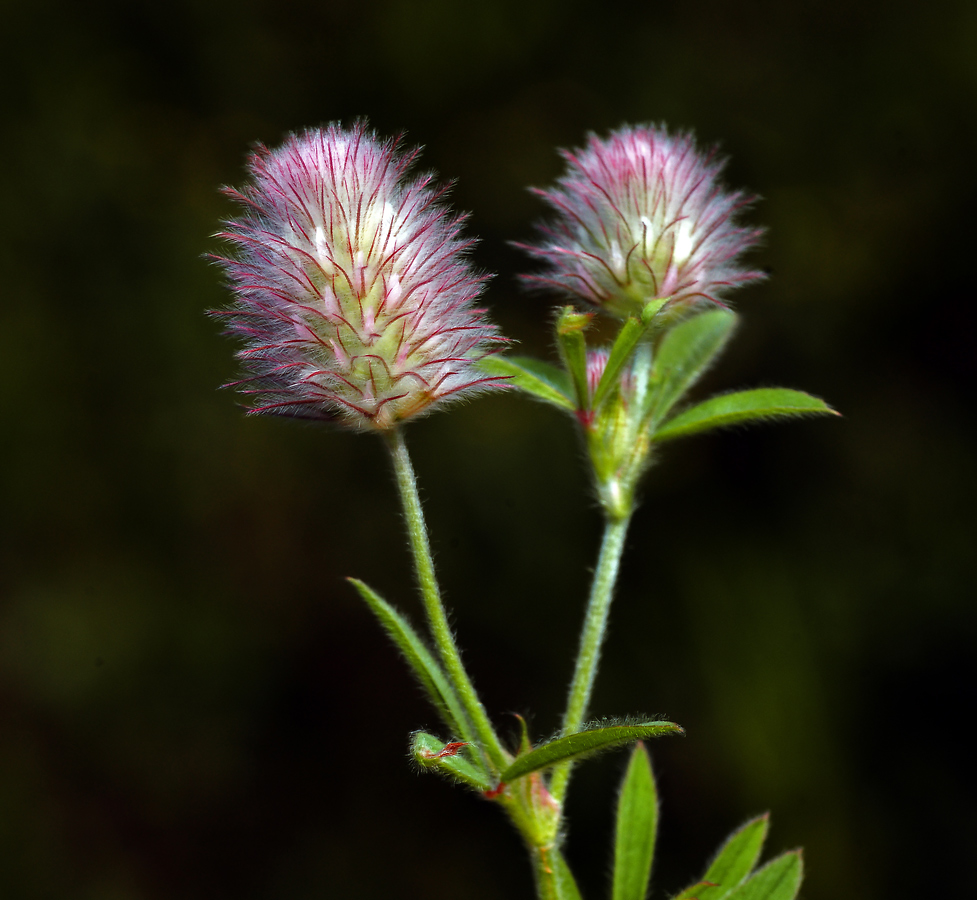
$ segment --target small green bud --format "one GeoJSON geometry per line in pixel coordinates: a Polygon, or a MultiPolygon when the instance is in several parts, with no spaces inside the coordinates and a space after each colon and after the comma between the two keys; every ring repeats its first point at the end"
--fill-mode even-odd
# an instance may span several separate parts
{"type": "Polygon", "coordinates": [[[589,325],[594,316],[594,313],[582,313],[576,310],[571,306],[566,306],[561,311],[557,320],[556,328],[558,335],[563,336],[584,331],[589,325]]]}
{"type": "Polygon", "coordinates": [[[424,732],[416,732],[412,735],[411,746],[411,754],[416,763],[425,769],[432,769],[453,780],[462,782],[483,792],[492,787],[481,770],[472,763],[463,751],[469,746],[468,742],[443,742],[432,735],[424,732]]]}
{"type": "MultiPolygon", "coordinates": [[[[631,512],[634,502],[634,490],[638,480],[650,463],[651,441],[647,425],[646,398],[652,362],[651,346],[639,343],[628,366],[621,370],[614,388],[584,424],[599,499],[607,514],[613,518],[622,518],[631,512]]],[[[608,355],[606,350],[595,350],[590,353],[591,377],[600,380],[599,369],[606,365],[608,355]]]]}

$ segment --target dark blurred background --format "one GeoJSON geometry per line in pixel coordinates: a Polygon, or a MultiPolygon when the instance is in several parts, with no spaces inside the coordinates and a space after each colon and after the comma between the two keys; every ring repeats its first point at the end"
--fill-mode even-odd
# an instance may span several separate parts
{"type": "MultiPolygon", "coordinates": [[[[973,209],[977,198],[977,6],[971,0],[631,3],[604,6],[570,0],[81,3],[37,1],[4,7],[0,348],[2,483],[0,577],[0,890],[3,897],[126,900],[250,898],[532,898],[530,875],[519,844],[495,807],[408,768],[407,732],[436,720],[344,576],[359,575],[412,614],[418,615],[391,477],[379,440],[244,416],[220,384],[235,376],[233,349],[203,312],[227,302],[220,275],[205,259],[220,219],[235,213],[217,187],[241,183],[247,148],[309,125],[366,115],[379,131],[425,145],[423,164],[456,181],[454,204],[470,211],[478,265],[497,273],[486,302],[524,353],[550,353],[550,302],[521,293],[514,276],[528,264],[506,241],[529,238],[542,208],[524,186],[548,184],[562,168],[555,150],[627,122],[668,121],[729,154],[728,183],[763,195],[750,220],[770,230],[754,261],[773,277],[735,297],[742,331],[702,390],[785,384],[827,397],[846,417],[718,434],[670,446],[649,479],[631,535],[594,713],[664,713],[687,726],[689,736],[653,746],[664,809],[655,891],[662,898],[694,877],[725,834],[751,814],[773,810],[769,852],[805,845],[808,900],[885,900],[971,892],[975,781],[965,725],[975,714],[973,209]]],[[[523,712],[538,739],[556,728],[600,527],[570,420],[514,395],[491,397],[417,423],[408,431],[458,635],[489,707],[507,730],[523,712]]],[[[588,898],[606,896],[614,797],[624,754],[581,767],[569,804],[569,856],[588,898]]]]}

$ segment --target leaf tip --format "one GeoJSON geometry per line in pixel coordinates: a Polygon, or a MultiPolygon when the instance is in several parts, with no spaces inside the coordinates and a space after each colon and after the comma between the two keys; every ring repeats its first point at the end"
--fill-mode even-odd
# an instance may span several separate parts
{"type": "Polygon", "coordinates": [[[798,889],[803,879],[805,874],[804,855],[803,848],[801,847],[789,852],[796,856],[798,871],[798,889]]]}

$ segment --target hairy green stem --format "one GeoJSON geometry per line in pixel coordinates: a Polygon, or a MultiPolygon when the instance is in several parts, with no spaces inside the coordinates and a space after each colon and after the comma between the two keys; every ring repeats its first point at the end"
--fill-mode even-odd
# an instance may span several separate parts
{"type": "Polygon", "coordinates": [[[398,487],[403,507],[416,573],[432,636],[449,678],[452,683],[488,758],[498,772],[507,766],[507,757],[491,724],[484,708],[465,669],[447,619],[435,573],[426,526],[417,489],[416,479],[401,429],[393,428],[386,433],[386,443],[391,453],[398,487]]]}
{"type": "MultiPolygon", "coordinates": [[[[584,621],[574,675],[569,693],[562,731],[564,735],[577,731],[583,725],[597,670],[609,612],[631,515],[631,510],[619,517],[608,516],[584,621]]],[[[563,804],[573,763],[566,762],[554,767],[548,790],[555,800],[563,804]]]]}
{"type": "Polygon", "coordinates": [[[538,898],[542,900],[581,900],[579,889],[559,849],[552,847],[534,847],[531,851],[531,861],[533,866],[538,898]]]}

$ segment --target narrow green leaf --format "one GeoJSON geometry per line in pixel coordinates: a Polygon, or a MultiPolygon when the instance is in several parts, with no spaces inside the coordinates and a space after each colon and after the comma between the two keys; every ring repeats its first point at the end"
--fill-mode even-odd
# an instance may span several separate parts
{"type": "Polygon", "coordinates": [[[484,792],[490,789],[492,785],[488,778],[479,766],[473,764],[467,756],[465,748],[457,743],[447,744],[432,735],[422,732],[415,732],[412,737],[411,752],[416,762],[425,769],[433,769],[455,780],[460,781],[484,792]]]}
{"type": "Polygon", "coordinates": [[[396,645],[449,727],[467,740],[473,740],[473,734],[464,711],[453,688],[438,663],[422,640],[404,617],[363,582],[349,577],[349,582],[353,585],[377,617],[386,632],[396,645]]]}
{"type": "Polygon", "coordinates": [[[543,744],[526,754],[520,756],[501,774],[501,781],[508,782],[532,772],[551,767],[560,762],[582,758],[604,750],[608,750],[639,740],[669,734],[684,734],[683,728],[673,723],[657,721],[645,723],[600,727],[571,734],[543,744]]]}
{"type": "Polygon", "coordinates": [[[622,327],[613,344],[605,367],[592,399],[592,408],[596,409],[617,384],[620,372],[628,363],[634,349],[642,335],[646,332],[646,326],[634,318],[629,318],[622,327]]]}
{"type": "Polygon", "coordinates": [[[648,753],[640,741],[633,751],[623,783],[617,809],[612,900],[644,900],[647,894],[651,873],[658,818],[658,803],[656,789],[648,753]]]}
{"type": "Polygon", "coordinates": [[[736,323],[736,314],[724,309],[716,309],[695,316],[671,328],[664,336],[658,349],[654,364],[652,398],[648,408],[654,422],[661,422],[674,405],[705,371],[721,351],[731,335],[736,323]]]}
{"type": "Polygon", "coordinates": [[[520,733],[519,754],[531,751],[531,742],[529,737],[528,728],[525,718],[521,715],[517,713],[512,713],[518,721],[520,729],[520,733]]]}
{"type": "Polygon", "coordinates": [[[660,442],[686,436],[717,428],[752,421],[782,417],[824,414],[838,415],[831,407],[818,398],[803,392],[779,388],[766,388],[731,393],[711,398],[677,415],[668,421],[655,432],[653,439],[660,442]]]}
{"type": "Polygon", "coordinates": [[[587,377],[586,346],[584,332],[593,317],[591,313],[580,313],[571,306],[566,306],[561,312],[556,323],[556,335],[561,357],[571,377],[577,400],[573,408],[590,409],[588,382],[587,377]]]}
{"type": "Polygon", "coordinates": [[[710,890],[711,886],[708,882],[697,882],[676,895],[672,900],[699,900],[700,893],[710,890]]]}
{"type": "Polygon", "coordinates": [[[721,900],[747,877],[758,861],[769,826],[769,815],[765,814],[749,821],[731,834],[717,852],[701,881],[683,891],[675,900],[721,900]]]}
{"type": "Polygon", "coordinates": [[[794,900],[799,890],[803,876],[803,864],[801,852],[796,850],[784,854],[776,858],[759,870],[746,881],[726,895],[729,900],[794,900]]]}
{"type": "Polygon", "coordinates": [[[558,407],[572,411],[576,409],[573,384],[565,371],[550,363],[527,357],[507,357],[495,355],[484,358],[477,363],[479,369],[489,375],[507,377],[510,383],[521,390],[558,407]]]}
{"type": "Polygon", "coordinates": [[[769,814],[764,814],[746,823],[730,835],[718,852],[704,875],[704,880],[720,886],[715,894],[706,895],[711,900],[715,900],[741,883],[750,873],[758,862],[769,827],[769,814]]]}
{"type": "Polygon", "coordinates": [[[668,298],[660,298],[647,302],[643,308],[640,317],[643,324],[650,325],[657,315],[668,302],[668,298]]]}

